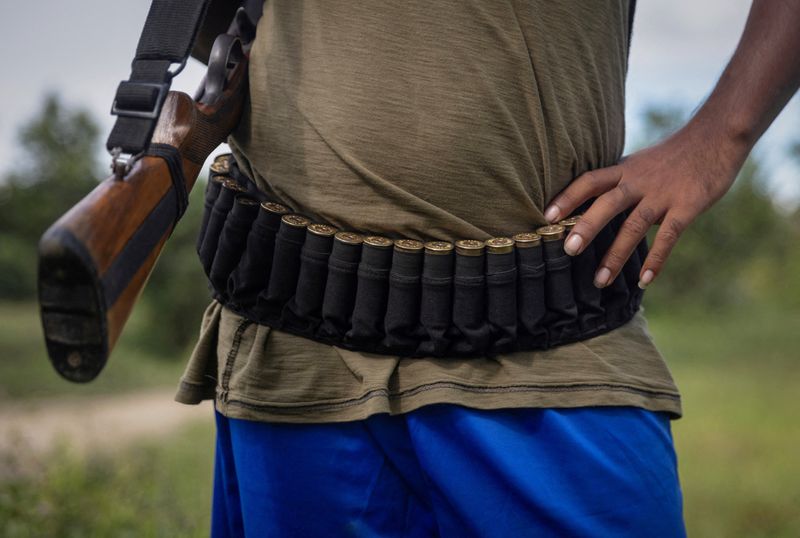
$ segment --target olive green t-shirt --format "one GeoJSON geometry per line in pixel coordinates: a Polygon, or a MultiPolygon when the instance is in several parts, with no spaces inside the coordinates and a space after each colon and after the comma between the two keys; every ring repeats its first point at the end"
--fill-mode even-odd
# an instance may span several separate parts
{"type": "MultiPolygon", "coordinates": [[[[531,230],[544,224],[543,207],[554,195],[584,171],[613,164],[620,158],[624,142],[624,89],[627,61],[629,5],[623,0],[518,1],[452,0],[381,3],[347,0],[267,0],[250,59],[250,99],[240,126],[230,142],[243,170],[272,198],[311,218],[346,230],[422,240],[486,239],[531,230]]],[[[572,407],[594,405],[632,405],[680,416],[680,397],[663,359],[655,347],[641,311],[625,326],[592,339],[543,351],[528,351],[481,358],[406,358],[349,351],[249,322],[214,302],[204,316],[200,337],[176,396],[187,404],[214,397],[219,411],[230,417],[259,420],[305,422],[358,420],[374,413],[403,413],[428,404],[451,403],[485,409],[515,407],[572,407]]]]}

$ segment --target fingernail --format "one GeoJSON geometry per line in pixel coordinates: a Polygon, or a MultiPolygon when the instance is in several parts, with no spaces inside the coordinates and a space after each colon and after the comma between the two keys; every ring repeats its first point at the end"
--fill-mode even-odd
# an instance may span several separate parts
{"type": "Polygon", "coordinates": [[[655,276],[653,270],[647,269],[643,274],[638,284],[639,288],[644,289],[651,283],[655,276]]]}
{"type": "Polygon", "coordinates": [[[602,288],[608,285],[611,276],[611,272],[607,267],[603,267],[597,271],[594,281],[594,285],[599,288],[602,288]]]}
{"type": "Polygon", "coordinates": [[[545,212],[544,216],[547,221],[551,223],[557,221],[559,217],[560,209],[555,205],[551,205],[545,212]]]}
{"type": "Polygon", "coordinates": [[[571,256],[575,256],[580,250],[583,244],[583,240],[581,236],[574,233],[569,236],[564,245],[564,250],[567,254],[571,256]]]}

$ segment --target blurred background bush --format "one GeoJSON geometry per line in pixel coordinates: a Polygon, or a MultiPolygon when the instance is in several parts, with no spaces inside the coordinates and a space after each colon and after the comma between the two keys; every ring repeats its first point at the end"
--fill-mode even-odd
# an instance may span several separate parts
{"type": "MultiPolygon", "coordinates": [[[[4,105],[0,124],[0,537],[208,536],[214,439],[210,408],[153,436],[121,435],[137,419],[157,425],[183,406],[171,403],[171,395],[191,348],[208,295],[194,248],[203,185],[195,187],[189,209],[172,236],[108,366],[96,382],[75,386],[57,377],[46,358],[35,302],[36,244],[42,231],[106,175],[107,163],[100,151],[112,120],[106,111],[117,82],[128,75],[129,61],[150,3],[144,0],[121,3],[93,0],[74,2],[0,2],[0,68],[5,75],[0,92],[4,105]],[[33,437],[71,417],[90,426],[38,450],[5,426],[19,418],[33,437]],[[92,419],[108,407],[128,409],[111,422],[92,419]]],[[[800,135],[800,98],[795,97],[748,161],[730,193],[685,232],[658,281],[646,293],[645,306],[653,337],[665,356],[683,396],[684,418],[673,423],[685,500],[685,515],[691,537],[800,537],[800,424],[796,418],[800,368],[800,135]]],[[[675,129],[711,87],[735,45],[750,3],[746,0],[639,2],[630,58],[626,101],[630,148],[645,146],[675,129]]],[[[191,61],[172,88],[192,92],[204,73],[201,65],[191,61]]]]}
{"type": "MultiPolygon", "coordinates": [[[[0,180],[0,302],[30,302],[36,299],[36,246],[44,230],[93,188],[106,172],[97,160],[97,148],[102,146],[98,126],[86,110],[66,107],[54,93],[45,98],[40,114],[21,129],[19,136],[19,156],[13,171],[0,180]]],[[[203,185],[192,191],[192,203],[170,239],[169,246],[158,261],[159,270],[153,275],[137,308],[140,312],[132,330],[143,345],[161,355],[179,360],[183,358],[180,354],[197,331],[198,314],[208,302],[202,270],[196,260],[194,244],[201,211],[203,185]]]]}
{"type": "MultiPolygon", "coordinates": [[[[749,157],[729,194],[690,226],[668,261],[667,268],[646,296],[646,305],[653,314],[696,306],[708,312],[766,302],[785,307],[800,307],[800,279],[790,277],[800,273],[800,209],[776,207],[766,188],[764,174],[757,155],[749,157]]],[[[56,95],[47,96],[40,113],[20,130],[18,160],[13,171],[0,180],[0,302],[27,302],[35,301],[36,243],[45,229],[96,185],[105,172],[94,156],[101,143],[98,127],[87,111],[64,106],[56,95]]],[[[140,317],[132,330],[150,350],[178,359],[197,332],[197,319],[208,301],[202,272],[196,260],[194,242],[201,211],[202,185],[192,191],[193,200],[166,248],[138,306],[140,317]]],[[[687,120],[687,111],[672,106],[654,106],[644,111],[644,137],[635,145],[644,146],[665,137],[687,120]]],[[[800,160],[800,142],[787,149],[788,157],[800,160]]]]}
{"type": "MultiPolygon", "coordinates": [[[[776,204],[766,187],[764,170],[757,152],[745,165],[732,190],[685,232],[657,283],[646,293],[645,306],[656,342],[665,355],[683,394],[686,417],[674,424],[690,533],[699,536],[799,536],[800,528],[800,464],[795,457],[800,434],[795,415],[797,388],[800,376],[800,208],[776,204]]],[[[54,93],[46,98],[39,113],[19,131],[19,152],[12,171],[0,181],[0,401],[16,403],[72,395],[110,394],[176,384],[209,297],[194,250],[203,184],[194,189],[190,206],[163,254],[116,352],[101,379],[87,386],[73,386],[59,379],[47,364],[35,306],[36,244],[45,227],[88,192],[104,174],[103,166],[92,157],[100,144],[98,127],[87,111],[67,106],[54,93]]],[[[213,434],[210,420],[178,430],[161,442],[138,442],[111,455],[74,453],[66,443],[37,458],[33,471],[0,475],[0,533],[4,536],[204,536],[208,531],[213,434]]],[[[643,136],[633,145],[643,146],[665,136],[686,120],[687,110],[672,106],[651,106],[643,112],[643,136]]],[[[7,469],[14,469],[24,448],[0,454],[7,469]]],[[[800,142],[787,147],[787,159],[800,160],[800,142]]]]}

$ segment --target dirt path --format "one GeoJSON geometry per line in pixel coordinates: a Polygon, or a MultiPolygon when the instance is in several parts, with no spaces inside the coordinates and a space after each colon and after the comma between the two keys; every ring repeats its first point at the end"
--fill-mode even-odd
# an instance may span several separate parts
{"type": "Polygon", "coordinates": [[[123,395],[79,398],[60,398],[20,404],[0,403],[0,455],[6,455],[0,462],[0,476],[22,470],[4,468],[13,462],[7,455],[12,454],[14,467],[24,466],[26,460],[34,460],[61,442],[65,442],[72,448],[82,453],[88,451],[105,451],[123,447],[132,442],[164,436],[193,421],[213,421],[211,402],[205,402],[198,406],[187,406],[173,402],[173,389],[160,389],[123,395]]]}

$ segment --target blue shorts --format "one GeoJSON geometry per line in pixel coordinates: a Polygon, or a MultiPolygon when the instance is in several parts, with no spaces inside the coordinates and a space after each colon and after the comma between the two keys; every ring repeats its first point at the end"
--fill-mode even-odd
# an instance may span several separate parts
{"type": "Polygon", "coordinates": [[[222,537],[482,537],[685,537],[675,452],[667,415],[630,407],[603,407],[568,409],[518,409],[482,411],[451,405],[433,405],[399,416],[377,415],[358,422],[307,425],[264,423],[233,419],[217,414],[218,432],[211,536],[222,537]]]}

